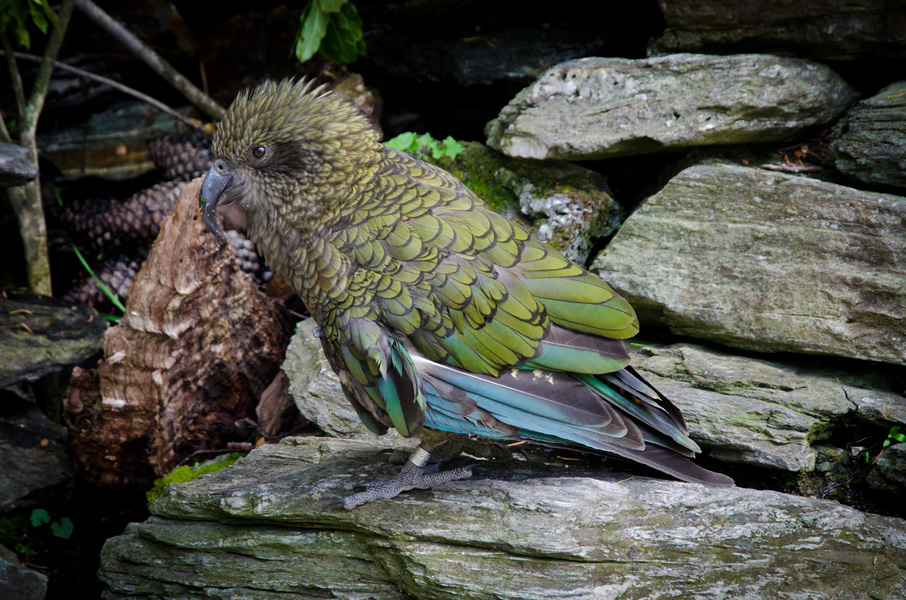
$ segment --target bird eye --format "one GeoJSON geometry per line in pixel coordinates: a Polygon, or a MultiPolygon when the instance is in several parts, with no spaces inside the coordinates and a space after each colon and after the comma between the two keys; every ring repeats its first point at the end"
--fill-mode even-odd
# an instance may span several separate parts
{"type": "Polygon", "coordinates": [[[252,148],[251,153],[254,158],[259,159],[264,158],[267,153],[267,149],[263,146],[259,145],[252,148]]]}

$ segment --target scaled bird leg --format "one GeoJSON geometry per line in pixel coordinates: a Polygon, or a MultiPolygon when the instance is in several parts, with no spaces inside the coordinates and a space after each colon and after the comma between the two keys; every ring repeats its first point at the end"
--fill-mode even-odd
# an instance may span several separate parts
{"type": "Polygon", "coordinates": [[[456,439],[430,443],[424,440],[411,454],[398,475],[387,480],[363,485],[365,490],[336,501],[348,510],[369,502],[394,498],[402,492],[414,489],[429,489],[451,481],[467,479],[472,476],[472,465],[441,471],[438,462],[429,466],[424,466],[433,458],[437,461],[442,462],[459,455],[462,450],[462,443],[456,439]]]}

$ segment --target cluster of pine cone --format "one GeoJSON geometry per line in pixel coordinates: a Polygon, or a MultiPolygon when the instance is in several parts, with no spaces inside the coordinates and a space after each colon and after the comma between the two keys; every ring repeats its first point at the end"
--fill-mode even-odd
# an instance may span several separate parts
{"type": "MultiPolygon", "coordinates": [[[[100,199],[81,200],[70,203],[59,212],[60,220],[76,239],[94,252],[109,255],[93,268],[95,276],[124,302],[127,296],[133,280],[144,260],[143,247],[148,248],[159,232],[161,224],[185,185],[206,172],[212,160],[210,136],[199,131],[157,138],[149,143],[149,155],[162,173],[164,181],[139,192],[122,202],[100,199]]],[[[251,275],[259,285],[264,286],[272,276],[268,267],[255,251],[252,243],[242,233],[230,231],[229,238],[243,270],[251,275]]],[[[91,274],[85,274],[76,281],[63,298],[68,301],[88,304],[100,310],[110,310],[112,304],[91,274]]]]}
{"type": "Polygon", "coordinates": [[[250,239],[243,234],[235,230],[227,230],[226,235],[235,253],[241,270],[251,275],[256,284],[260,287],[265,287],[273,277],[273,273],[267,268],[263,260],[258,254],[256,250],[255,245],[250,239]]]}

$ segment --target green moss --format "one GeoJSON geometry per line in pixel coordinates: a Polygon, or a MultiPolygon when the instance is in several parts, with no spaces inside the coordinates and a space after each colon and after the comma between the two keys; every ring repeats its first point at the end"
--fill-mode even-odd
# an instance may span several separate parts
{"type": "Polygon", "coordinates": [[[35,545],[33,540],[29,541],[29,517],[24,513],[5,515],[0,518],[0,545],[4,546],[13,550],[22,556],[29,558],[39,553],[31,546],[35,545]]]}
{"type": "Polygon", "coordinates": [[[191,481],[203,475],[223,469],[233,464],[240,459],[243,455],[239,453],[231,453],[203,463],[190,466],[187,465],[176,468],[155,481],[151,489],[147,493],[147,499],[149,504],[163,495],[167,487],[172,483],[179,483],[191,481]]]}

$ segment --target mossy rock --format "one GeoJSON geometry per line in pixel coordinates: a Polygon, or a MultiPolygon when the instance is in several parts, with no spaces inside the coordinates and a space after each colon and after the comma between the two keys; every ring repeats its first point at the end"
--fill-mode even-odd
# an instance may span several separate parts
{"type": "Polygon", "coordinates": [[[182,483],[194,480],[203,475],[221,470],[233,464],[243,456],[239,453],[231,453],[204,462],[181,466],[174,469],[155,481],[151,489],[147,493],[148,504],[164,495],[168,486],[173,483],[182,483]]]}
{"type": "Polygon", "coordinates": [[[234,467],[192,482],[174,485],[152,507],[150,520],[129,525],[123,535],[108,540],[103,550],[99,575],[108,600],[144,597],[210,598],[213,589],[219,597],[268,598],[481,599],[602,598],[640,599],[663,596],[664,590],[681,590],[684,597],[815,597],[860,598],[868,588],[873,598],[900,599],[906,580],[906,527],[903,520],[860,512],[833,502],[741,487],[715,488],[591,469],[557,460],[482,463],[472,480],[453,482],[430,491],[419,490],[347,511],[330,503],[359,484],[388,476],[398,468],[375,459],[383,447],[380,441],[296,438],[258,448],[234,467]]]}

